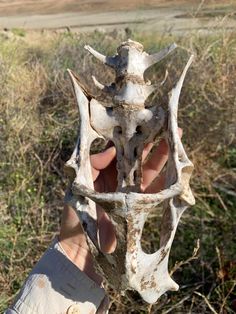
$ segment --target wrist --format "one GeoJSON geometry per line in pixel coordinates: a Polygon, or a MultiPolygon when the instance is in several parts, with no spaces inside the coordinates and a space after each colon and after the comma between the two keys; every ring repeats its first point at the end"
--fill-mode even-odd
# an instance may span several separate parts
{"type": "Polygon", "coordinates": [[[94,268],[93,258],[87,246],[85,249],[85,247],[78,245],[80,244],[73,244],[69,241],[64,240],[60,240],[60,235],[58,239],[58,243],[62,251],[66,257],[82,271],[89,277],[94,281],[100,285],[102,282],[102,277],[97,274],[94,268]]]}
{"type": "Polygon", "coordinates": [[[91,254],[81,225],[77,215],[72,207],[66,205],[62,214],[62,220],[60,233],[58,237],[58,242],[65,256],[82,271],[84,271],[91,279],[100,284],[102,280],[101,277],[96,274],[93,263],[93,258],[91,254]]]}

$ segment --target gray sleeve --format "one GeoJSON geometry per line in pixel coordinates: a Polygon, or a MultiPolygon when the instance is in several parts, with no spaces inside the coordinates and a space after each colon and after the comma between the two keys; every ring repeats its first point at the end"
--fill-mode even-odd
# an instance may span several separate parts
{"type": "Polygon", "coordinates": [[[5,314],[46,314],[44,313],[57,314],[68,313],[95,314],[99,308],[100,304],[104,302],[105,292],[100,286],[93,281],[83,272],[72,263],[63,253],[57,241],[55,240],[32,270],[24,284],[14,303],[10,308],[6,310],[5,314]]]}

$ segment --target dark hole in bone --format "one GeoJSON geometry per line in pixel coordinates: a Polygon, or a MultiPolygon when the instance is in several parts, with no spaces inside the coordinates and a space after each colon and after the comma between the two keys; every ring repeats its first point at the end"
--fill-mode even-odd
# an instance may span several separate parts
{"type": "Polygon", "coordinates": [[[112,107],[108,107],[107,106],[106,111],[109,116],[111,116],[113,112],[113,108],[112,107]]]}
{"type": "Polygon", "coordinates": [[[141,126],[137,126],[136,129],[136,134],[140,135],[144,132],[142,132],[142,127],[141,126]]]}
{"type": "Polygon", "coordinates": [[[184,154],[179,154],[179,160],[180,162],[184,162],[185,161],[185,157],[184,154]]]}
{"type": "Polygon", "coordinates": [[[149,214],[146,221],[142,232],[141,243],[142,250],[146,253],[149,254],[155,253],[159,249],[160,245],[160,231],[161,221],[162,205],[160,204],[154,211],[149,214]]]}
{"type": "Polygon", "coordinates": [[[137,179],[137,171],[134,171],[133,175],[134,181],[135,183],[137,179]]]}
{"type": "Polygon", "coordinates": [[[135,147],[134,150],[134,157],[137,158],[137,147],[135,147]]]}
{"type": "Polygon", "coordinates": [[[116,126],[114,129],[115,133],[120,134],[121,136],[122,132],[122,128],[120,126],[116,126]]]}
{"type": "Polygon", "coordinates": [[[124,150],[123,146],[120,146],[120,153],[123,157],[124,155],[124,150]]]}

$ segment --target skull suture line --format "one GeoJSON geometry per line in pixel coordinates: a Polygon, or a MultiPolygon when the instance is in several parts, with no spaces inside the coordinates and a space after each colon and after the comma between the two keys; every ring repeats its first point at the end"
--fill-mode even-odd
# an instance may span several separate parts
{"type": "Polygon", "coordinates": [[[111,94],[113,104],[109,107],[105,107],[87,93],[73,73],[69,71],[78,105],[81,119],[80,132],[74,151],[70,159],[65,165],[68,170],[73,169],[73,179],[71,183],[71,192],[67,196],[67,202],[73,205],[79,216],[86,232],[87,239],[96,262],[96,266],[102,274],[116,290],[135,289],[146,302],[153,303],[168,290],[178,290],[178,286],[171,278],[168,272],[168,259],[171,247],[179,220],[182,214],[187,207],[194,204],[194,198],[189,186],[189,182],[193,167],[185,152],[178,133],[177,115],[179,96],[186,73],[194,57],[191,56],[179,80],[169,95],[169,103],[167,112],[158,105],[145,108],[145,101],[155,88],[144,80],[144,72],[152,65],[161,60],[177,47],[174,44],[152,55],[147,54],[140,43],[129,40],[119,45],[116,55],[111,57],[104,56],[88,46],[84,47],[98,59],[115,70],[116,75],[115,82],[109,86],[104,86],[94,79],[95,84],[105,92],[111,94]],[[169,155],[166,170],[165,189],[155,194],[145,194],[140,192],[141,174],[141,156],[145,144],[151,142],[162,132],[169,146],[169,155]],[[116,147],[117,157],[118,184],[116,192],[108,193],[99,193],[94,190],[89,154],[92,142],[98,138],[103,138],[112,141],[116,147]],[[144,254],[140,243],[144,224],[150,212],[155,211],[161,202],[163,203],[163,214],[161,222],[160,239],[160,249],[153,254],[144,254]],[[100,249],[96,221],[96,204],[100,205],[109,215],[116,229],[117,245],[115,251],[110,254],[104,254],[100,249]]]}

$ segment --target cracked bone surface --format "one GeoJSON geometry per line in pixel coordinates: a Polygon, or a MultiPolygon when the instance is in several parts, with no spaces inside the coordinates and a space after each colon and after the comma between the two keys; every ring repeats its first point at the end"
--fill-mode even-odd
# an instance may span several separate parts
{"type": "Polygon", "coordinates": [[[113,287],[120,292],[130,288],[136,290],[146,302],[153,303],[168,290],[178,290],[178,286],[171,278],[168,271],[168,260],[171,247],[180,217],[187,207],[194,204],[194,198],[188,183],[193,169],[193,165],[186,155],[178,133],[177,114],[180,93],[186,73],[194,57],[191,56],[178,81],[169,94],[169,101],[167,111],[158,104],[151,107],[145,107],[145,101],[155,88],[144,80],[144,72],[151,66],[165,57],[176,48],[174,44],[152,55],[144,52],[141,43],[130,40],[119,45],[116,55],[109,57],[103,55],[88,46],[84,47],[98,59],[115,70],[115,82],[108,86],[103,85],[93,78],[96,85],[105,93],[109,93],[112,98],[110,107],[104,106],[88,93],[73,73],[69,71],[78,105],[81,120],[80,127],[80,133],[73,153],[70,159],[66,164],[66,168],[73,172],[71,186],[72,193],[67,196],[67,200],[77,212],[83,225],[89,245],[94,256],[96,267],[113,287]],[[142,193],[140,187],[142,174],[141,169],[141,156],[145,144],[154,141],[159,134],[164,134],[169,148],[169,152],[165,175],[165,188],[157,194],[148,194],[142,193]],[[101,193],[94,191],[89,154],[92,142],[99,137],[113,142],[116,148],[117,156],[117,188],[116,192],[101,193]],[[141,243],[142,231],[149,213],[157,211],[160,203],[164,204],[161,222],[159,250],[152,254],[147,254],[142,250],[141,243]],[[109,215],[116,230],[117,246],[113,253],[107,254],[100,251],[96,217],[96,204],[100,205],[109,215]]]}

